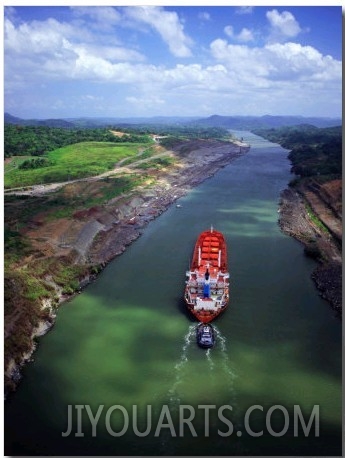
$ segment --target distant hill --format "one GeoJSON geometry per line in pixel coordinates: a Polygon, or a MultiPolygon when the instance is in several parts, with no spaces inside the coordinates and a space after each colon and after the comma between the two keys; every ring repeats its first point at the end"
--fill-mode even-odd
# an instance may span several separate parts
{"type": "Polygon", "coordinates": [[[13,116],[9,113],[5,113],[4,118],[5,123],[26,126],[40,126],[70,128],[92,128],[103,127],[111,125],[123,126],[138,125],[174,125],[212,127],[218,127],[237,130],[248,130],[274,128],[285,126],[308,124],[317,127],[331,127],[341,125],[342,119],[331,118],[292,116],[273,116],[267,115],[259,117],[255,116],[226,116],[214,115],[206,118],[169,116],[141,117],[101,117],[97,118],[87,117],[59,119],[48,119],[44,120],[34,119],[24,119],[13,116]]]}
{"type": "Polygon", "coordinates": [[[23,123],[25,121],[20,118],[10,115],[12,114],[6,113],[4,115],[4,122],[10,124],[17,124],[19,125],[23,123]]]}
{"type": "Polygon", "coordinates": [[[194,122],[195,124],[204,126],[215,127],[219,127],[238,130],[244,130],[263,129],[305,124],[309,124],[318,127],[331,127],[341,125],[342,121],[341,119],[331,118],[306,117],[298,116],[273,116],[267,115],[259,117],[253,116],[224,116],[214,115],[207,118],[202,118],[194,122]]]}
{"type": "Polygon", "coordinates": [[[50,119],[42,120],[30,119],[26,120],[13,116],[8,113],[4,113],[4,124],[10,124],[26,126],[42,126],[51,127],[70,128],[74,128],[75,126],[74,124],[65,120],[61,119],[50,119]]]}
{"type": "Polygon", "coordinates": [[[88,117],[57,119],[48,119],[44,120],[32,119],[22,119],[5,112],[4,119],[5,124],[10,124],[28,126],[44,126],[51,127],[74,128],[95,128],[113,125],[121,126],[142,125],[169,125],[173,124],[181,125],[181,124],[185,125],[198,119],[198,117],[166,117],[162,116],[150,117],[128,117],[124,118],[116,117],[100,117],[96,118],[88,117]]]}
{"type": "Polygon", "coordinates": [[[161,125],[182,124],[184,125],[197,120],[199,117],[172,117],[156,116],[154,117],[118,117],[82,118],[67,118],[67,121],[72,122],[79,127],[102,127],[112,125],[122,126],[139,125],[161,125]]]}

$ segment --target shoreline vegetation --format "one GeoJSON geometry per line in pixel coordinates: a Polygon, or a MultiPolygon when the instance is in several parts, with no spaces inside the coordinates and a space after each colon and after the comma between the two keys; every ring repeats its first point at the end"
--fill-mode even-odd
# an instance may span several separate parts
{"type": "MultiPolygon", "coordinates": [[[[135,143],[126,138],[131,148],[129,154],[122,148],[120,160],[109,169],[95,176],[81,176],[58,183],[50,182],[5,190],[5,203],[5,396],[15,390],[21,378],[21,368],[32,359],[39,337],[43,335],[53,326],[59,306],[70,299],[96,278],[109,262],[125,251],[126,247],[140,236],[145,226],[192,189],[240,156],[249,152],[250,146],[234,138],[221,136],[214,128],[211,137],[203,138],[200,132],[195,136],[178,138],[168,134],[152,135],[139,146],[139,137],[135,135],[135,143]]],[[[330,228],[332,217],[321,219],[319,206],[321,199],[313,201],[309,183],[296,183],[281,194],[279,225],[284,232],[300,240],[305,246],[305,253],[319,261],[319,266],[312,275],[321,293],[341,315],[341,236],[337,232],[337,227],[330,228]]],[[[6,158],[7,166],[13,175],[13,161],[18,161],[18,156],[6,158]]],[[[112,133],[117,140],[125,134],[119,130],[112,129],[112,133]]],[[[333,193],[329,189],[318,192],[329,195],[333,193]]],[[[58,152],[54,151],[54,159],[58,158],[58,152]]],[[[72,147],[66,147],[69,154],[72,147]]]]}
{"type": "MultiPolygon", "coordinates": [[[[21,378],[21,369],[28,362],[32,361],[39,337],[45,334],[54,325],[58,307],[73,297],[97,277],[110,261],[125,251],[126,247],[139,237],[147,224],[158,216],[183,195],[249,150],[249,145],[233,138],[225,130],[226,138],[178,138],[164,135],[152,137],[151,142],[137,145],[137,154],[130,154],[125,157],[122,150],[120,159],[112,169],[95,176],[78,178],[64,182],[18,187],[5,190],[5,359],[5,397],[15,390],[21,378]]],[[[7,161],[9,166],[14,159],[18,161],[16,156],[7,161]]],[[[123,135],[118,131],[113,131],[113,135],[123,135]]]]}

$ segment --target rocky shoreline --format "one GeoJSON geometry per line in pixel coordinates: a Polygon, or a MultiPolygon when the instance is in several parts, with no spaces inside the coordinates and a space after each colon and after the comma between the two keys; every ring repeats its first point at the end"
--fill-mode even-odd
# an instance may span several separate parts
{"type": "Polygon", "coordinates": [[[127,214],[126,218],[116,224],[111,226],[108,230],[100,232],[91,245],[89,252],[89,258],[93,264],[102,264],[104,265],[125,251],[126,247],[140,236],[144,227],[151,221],[159,216],[181,197],[185,195],[201,183],[212,176],[219,170],[229,164],[239,156],[246,153],[249,149],[248,145],[244,144],[239,145],[230,152],[222,153],[216,160],[202,161],[198,164],[194,162],[192,166],[185,164],[184,168],[177,173],[169,174],[160,178],[157,184],[148,191],[143,191],[140,195],[135,197],[135,203],[129,202],[120,210],[122,214],[127,214]]]}
{"type": "Polygon", "coordinates": [[[335,311],[337,316],[341,319],[342,315],[342,268],[341,245],[337,239],[328,232],[313,223],[307,212],[307,202],[302,194],[291,187],[282,191],[279,211],[280,215],[278,223],[282,231],[288,235],[292,236],[304,245],[305,254],[316,260],[317,265],[311,276],[315,283],[321,297],[328,301],[331,306],[335,311]]]}

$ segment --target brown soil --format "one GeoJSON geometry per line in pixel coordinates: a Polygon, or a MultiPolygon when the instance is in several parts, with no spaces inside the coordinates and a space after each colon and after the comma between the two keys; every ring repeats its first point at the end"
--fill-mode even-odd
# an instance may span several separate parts
{"type": "Polygon", "coordinates": [[[111,130],[110,132],[115,136],[120,137],[124,137],[122,136],[127,135],[123,132],[115,131],[111,130]]]}

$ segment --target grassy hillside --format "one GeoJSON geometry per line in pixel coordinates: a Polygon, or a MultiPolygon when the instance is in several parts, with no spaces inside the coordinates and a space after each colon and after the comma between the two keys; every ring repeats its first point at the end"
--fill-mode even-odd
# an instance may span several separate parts
{"type": "Polygon", "coordinates": [[[137,155],[144,146],[148,146],[140,143],[119,143],[115,144],[111,142],[83,142],[60,148],[50,152],[43,156],[46,160],[42,166],[35,167],[35,162],[33,162],[33,168],[23,169],[22,167],[24,160],[36,161],[36,158],[20,157],[13,157],[7,165],[5,169],[4,182],[6,188],[56,182],[64,181],[96,175],[112,169],[116,163],[125,158],[137,155]]]}

